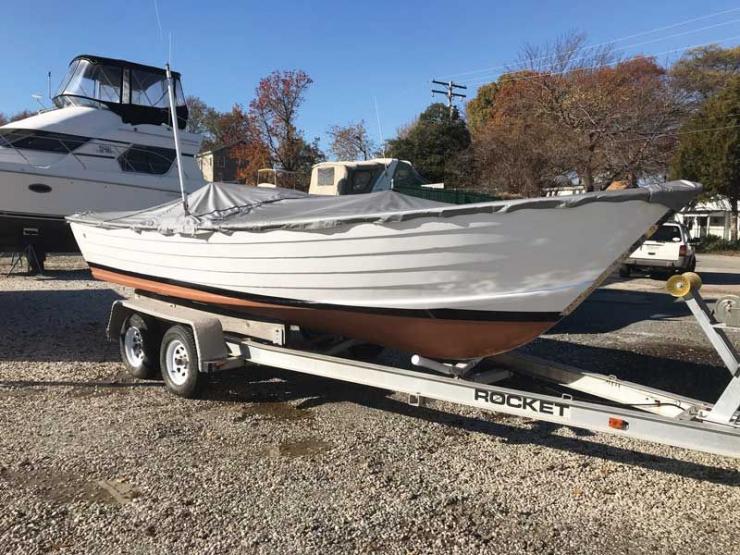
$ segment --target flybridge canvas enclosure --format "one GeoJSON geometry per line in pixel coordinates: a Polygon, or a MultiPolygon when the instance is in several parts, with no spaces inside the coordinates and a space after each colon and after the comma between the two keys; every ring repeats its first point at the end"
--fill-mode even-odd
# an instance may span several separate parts
{"type": "MultiPolygon", "coordinates": [[[[123,122],[133,125],[146,124],[158,125],[165,124],[169,125],[172,121],[168,102],[166,73],[164,69],[116,59],[87,55],[80,55],[73,59],[53,101],[57,107],[76,106],[104,107],[119,115],[123,122]]],[[[175,84],[176,109],[179,129],[184,129],[188,119],[188,111],[182,91],[180,73],[172,72],[175,84]]]]}
{"type": "Polygon", "coordinates": [[[456,215],[479,213],[505,213],[526,209],[565,209],[595,202],[618,202],[639,201],[662,204],[673,210],[679,209],[702,191],[702,185],[687,181],[674,181],[668,183],[628,190],[599,192],[567,197],[553,197],[457,205],[435,202],[390,191],[348,196],[315,196],[293,190],[274,188],[266,189],[226,183],[211,183],[190,194],[188,198],[190,213],[186,214],[179,200],[141,211],[133,212],[84,213],[68,217],[70,221],[110,228],[131,228],[139,230],[155,230],[161,233],[192,235],[216,231],[227,232],[240,230],[263,231],[280,228],[285,229],[317,230],[352,224],[397,222],[419,218],[445,218],[456,215]]]}

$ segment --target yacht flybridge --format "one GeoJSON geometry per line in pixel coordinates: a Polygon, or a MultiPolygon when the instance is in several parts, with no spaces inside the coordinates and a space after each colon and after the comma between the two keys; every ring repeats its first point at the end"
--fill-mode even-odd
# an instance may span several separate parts
{"type": "MultiPolygon", "coordinates": [[[[0,127],[0,251],[34,248],[36,260],[42,264],[45,252],[78,250],[64,217],[75,212],[107,210],[136,210],[176,199],[180,194],[169,105],[166,73],[163,69],[120,60],[82,54],[73,59],[54,99],[55,108],[0,127]]],[[[178,73],[173,74],[185,189],[190,192],[205,184],[193,158],[200,148],[201,136],[184,131],[188,115],[178,73]]]]}

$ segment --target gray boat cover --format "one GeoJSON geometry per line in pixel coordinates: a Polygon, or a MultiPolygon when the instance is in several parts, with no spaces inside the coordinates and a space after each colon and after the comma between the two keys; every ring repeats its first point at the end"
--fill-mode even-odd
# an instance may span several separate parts
{"type": "Polygon", "coordinates": [[[188,212],[179,200],[139,211],[117,212],[82,213],[67,217],[69,221],[109,228],[130,228],[138,230],[155,230],[161,233],[191,235],[216,231],[229,232],[240,230],[263,231],[281,228],[286,229],[316,230],[358,223],[380,223],[401,221],[418,218],[445,218],[457,215],[479,213],[507,213],[525,209],[567,209],[595,202],[622,202],[635,200],[662,204],[672,210],[678,210],[698,195],[702,189],[701,184],[685,181],[675,181],[644,187],[615,191],[605,191],[569,196],[511,200],[459,205],[436,202],[389,191],[357,195],[337,196],[319,196],[282,188],[261,188],[237,184],[211,183],[188,195],[188,212]]]}

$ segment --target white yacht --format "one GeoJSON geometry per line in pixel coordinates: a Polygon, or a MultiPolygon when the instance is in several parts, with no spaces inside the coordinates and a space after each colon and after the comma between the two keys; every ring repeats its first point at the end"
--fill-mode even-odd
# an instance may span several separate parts
{"type": "MultiPolygon", "coordinates": [[[[74,59],[53,100],[55,107],[31,117],[0,127],[0,251],[33,249],[42,267],[45,252],[77,251],[76,244],[64,217],[73,213],[106,210],[137,210],[170,201],[180,196],[165,69],[130,62],[82,54],[74,59]]],[[[192,191],[205,184],[194,158],[200,146],[202,136],[182,131],[180,135],[186,191],[192,191]]],[[[179,128],[184,130],[188,116],[179,74],[174,73],[179,128]]]]}

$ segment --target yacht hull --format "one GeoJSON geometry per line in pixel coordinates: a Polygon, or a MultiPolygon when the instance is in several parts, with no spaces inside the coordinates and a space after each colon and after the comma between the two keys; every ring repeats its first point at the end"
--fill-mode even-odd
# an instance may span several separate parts
{"type": "MultiPolygon", "coordinates": [[[[165,157],[170,150],[174,159],[172,132],[162,125],[124,123],[119,115],[110,110],[91,107],[71,106],[44,112],[0,127],[0,247],[4,250],[18,250],[30,245],[39,251],[50,252],[78,250],[68,226],[62,224],[62,218],[74,213],[107,210],[137,210],[168,202],[181,196],[177,172],[174,165],[161,174],[162,168],[150,171],[142,164],[132,165],[130,161],[132,154],[144,156],[153,149],[155,156],[165,157]]],[[[186,191],[202,186],[204,182],[194,158],[200,143],[200,136],[184,133],[181,142],[184,150],[183,163],[186,179],[186,191]]]]}
{"type": "Polygon", "coordinates": [[[498,212],[460,212],[445,218],[423,217],[408,221],[348,224],[324,230],[215,231],[194,236],[166,235],[153,230],[103,227],[72,220],[71,225],[79,246],[97,278],[157,294],[229,308],[442,359],[463,359],[487,356],[511,350],[538,337],[576,307],[598,285],[641,238],[672,211],[666,205],[637,200],[620,202],[594,202],[566,209],[546,208],[498,212]]]}
{"type": "Polygon", "coordinates": [[[45,252],[71,252],[79,250],[70,229],[64,218],[68,215],[83,210],[101,210],[110,209],[135,210],[167,202],[179,196],[179,192],[168,189],[76,177],[71,175],[67,177],[55,175],[41,170],[32,171],[4,171],[0,166],[0,249],[21,249],[30,244],[45,252]]]}
{"type": "Polygon", "coordinates": [[[75,252],[79,250],[69,226],[63,217],[58,217],[8,213],[0,212],[0,251],[18,251],[30,245],[42,252],[75,252]]]}

